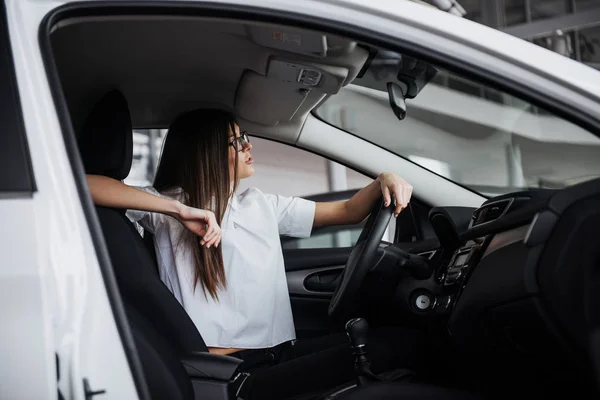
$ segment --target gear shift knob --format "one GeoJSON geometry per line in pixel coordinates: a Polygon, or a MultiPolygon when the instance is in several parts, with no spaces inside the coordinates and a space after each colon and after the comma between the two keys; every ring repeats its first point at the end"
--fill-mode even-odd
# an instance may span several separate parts
{"type": "Polygon", "coordinates": [[[368,325],[367,321],[361,318],[355,318],[350,320],[346,323],[345,328],[350,340],[355,360],[355,370],[357,374],[357,381],[358,385],[363,385],[372,382],[382,381],[381,379],[370,370],[370,362],[367,356],[366,348],[368,340],[368,325]]]}
{"type": "Polygon", "coordinates": [[[350,339],[351,344],[354,349],[363,348],[367,345],[368,339],[368,325],[367,321],[362,318],[355,318],[348,321],[345,326],[345,329],[350,339]]]}

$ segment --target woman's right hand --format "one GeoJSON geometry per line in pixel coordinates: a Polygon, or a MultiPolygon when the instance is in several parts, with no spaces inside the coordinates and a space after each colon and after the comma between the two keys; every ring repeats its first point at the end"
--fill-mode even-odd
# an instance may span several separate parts
{"type": "Polygon", "coordinates": [[[180,204],[177,218],[186,228],[198,236],[201,237],[200,244],[208,248],[212,246],[218,247],[221,240],[221,229],[217,222],[216,218],[213,212],[187,206],[183,204],[180,204]]]}

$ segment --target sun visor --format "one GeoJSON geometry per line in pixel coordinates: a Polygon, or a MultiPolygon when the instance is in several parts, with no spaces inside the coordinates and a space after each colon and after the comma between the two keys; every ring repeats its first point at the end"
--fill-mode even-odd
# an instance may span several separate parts
{"type": "Polygon", "coordinates": [[[334,94],[338,92],[348,75],[348,69],[343,67],[336,67],[316,64],[300,63],[275,59],[271,59],[269,63],[266,76],[250,71],[246,71],[241,78],[236,95],[235,104],[236,114],[242,118],[254,122],[266,125],[275,125],[282,121],[290,121],[301,107],[304,111],[317,105],[326,94],[334,94]]]}
{"type": "Polygon", "coordinates": [[[242,78],[236,96],[236,102],[235,107],[237,115],[247,120],[267,125],[276,125],[282,120],[290,120],[305,100],[310,90],[298,88],[295,85],[282,83],[251,71],[246,71],[242,78]]]}

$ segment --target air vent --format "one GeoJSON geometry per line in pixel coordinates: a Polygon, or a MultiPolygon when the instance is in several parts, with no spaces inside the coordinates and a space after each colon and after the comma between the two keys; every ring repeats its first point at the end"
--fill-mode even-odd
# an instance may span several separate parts
{"type": "Polygon", "coordinates": [[[505,214],[512,203],[514,199],[510,198],[512,199],[499,200],[485,205],[476,210],[473,214],[471,227],[479,225],[490,222],[499,218],[505,214]]]}

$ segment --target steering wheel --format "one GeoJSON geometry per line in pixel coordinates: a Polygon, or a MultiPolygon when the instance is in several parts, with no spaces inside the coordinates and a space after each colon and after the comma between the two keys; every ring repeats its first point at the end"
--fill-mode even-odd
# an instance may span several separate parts
{"type": "Polygon", "coordinates": [[[355,297],[371,267],[375,264],[377,251],[386,229],[389,224],[394,208],[394,200],[390,206],[385,207],[383,197],[373,205],[373,207],[366,223],[362,231],[356,244],[353,249],[343,270],[333,295],[329,304],[328,315],[335,319],[339,319],[351,316],[354,307],[355,297]]]}

